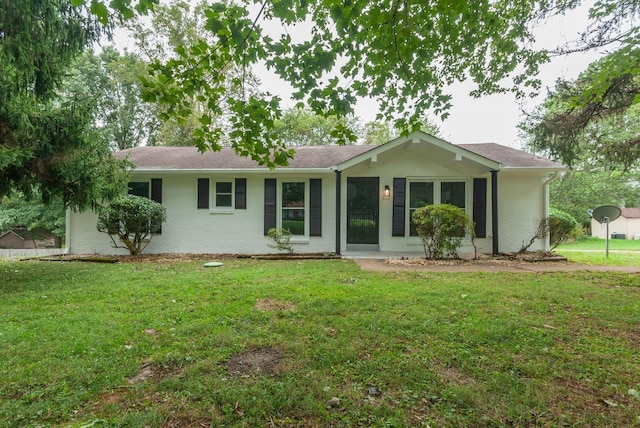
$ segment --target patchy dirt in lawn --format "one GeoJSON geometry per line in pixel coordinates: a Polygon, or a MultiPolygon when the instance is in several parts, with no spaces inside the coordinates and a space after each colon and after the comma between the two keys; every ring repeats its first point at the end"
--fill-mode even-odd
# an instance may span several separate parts
{"type": "Polygon", "coordinates": [[[273,375],[280,372],[280,366],[283,359],[282,353],[278,348],[272,347],[267,347],[263,348],[259,348],[246,351],[231,356],[227,364],[228,370],[231,375],[247,376],[258,375],[273,375]]]}
{"type": "Polygon", "coordinates": [[[156,383],[166,378],[179,374],[181,371],[180,367],[169,365],[162,365],[149,360],[147,360],[141,365],[137,374],[127,380],[127,384],[132,385],[139,384],[150,380],[156,383]]]}

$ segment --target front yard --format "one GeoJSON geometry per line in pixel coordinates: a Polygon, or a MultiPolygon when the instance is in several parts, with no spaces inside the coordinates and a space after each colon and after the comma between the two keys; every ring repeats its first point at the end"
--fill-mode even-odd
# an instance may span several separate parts
{"type": "Polygon", "coordinates": [[[352,261],[265,261],[226,258],[221,268],[203,268],[204,259],[192,261],[145,261],[111,264],[84,263],[0,262],[0,426],[145,427],[258,426],[291,427],[362,426],[489,426],[568,426],[611,427],[640,425],[640,275],[589,272],[534,274],[496,273],[364,272],[352,261]]]}

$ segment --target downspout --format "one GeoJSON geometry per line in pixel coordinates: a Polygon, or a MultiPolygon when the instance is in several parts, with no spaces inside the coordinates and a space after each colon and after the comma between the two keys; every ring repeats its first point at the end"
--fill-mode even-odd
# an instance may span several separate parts
{"type": "Polygon", "coordinates": [[[335,225],[336,233],[336,243],[335,254],[340,256],[341,252],[341,170],[335,170],[336,176],[336,191],[335,189],[336,197],[336,227],[335,225]]]}
{"type": "Polygon", "coordinates": [[[499,247],[498,220],[498,184],[497,180],[498,170],[491,170],[491,182],[492,204],[492,255],[498,255],[499,251],[499,247]]]}
{"type": "MultiPolygon", "coordinates": [[[[543,185],[543,214],[544,218],[548,218],[550,214],[550,184],[560,178],[560,174],[557,170],[553,175],[546,180],[543,185]]],[[[550,248],[550,237],[548,233],[545,239],[545,251],[548,252],[550,248]]]]}

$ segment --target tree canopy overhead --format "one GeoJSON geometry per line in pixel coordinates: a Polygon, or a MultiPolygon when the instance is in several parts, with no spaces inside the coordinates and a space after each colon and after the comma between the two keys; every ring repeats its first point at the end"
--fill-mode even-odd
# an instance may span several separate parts
{"type": "MultiPolygon", "coordinates": [[[[147,88],[144,99],[168,104],[167,117],[187,118],[191,112],[189,100],[198,98],[212,110],[201,115],[196,144],[200,149],[217,148],[222,129],[211,125],[217,109],[227,108],[233,113],[230,136],[237,151],[269,165],[284,163],[289,155],[269,131],[280,114],[280,98],[265,92],[260,97],[242,91],[246,83],[242,75],[230,76],[224,71],[233,65],[248,69],[251,65],[262,62],[293,88],[293,98],[320,115],[343,117],[354,113],[354,105],[357,97],[371,97],[380,105],[381,119],[394,122],[398,128],[409,132],[430,112],[446,117],[451,99],[444,87],[458,81],[473,80],[477,86],[476,95],[511,90],[518,92],[539,86],[535,78],[538,65],[546,59],[546,54],[530,47],[533,41],[528,22],[540,11],[538,2],[487,1],[453,2],[446,0],[412,2],[355,0],[348,2],[333,0],[318,2],[285,0],[259,2],[250,14],[248,1],[240,5],[217,2],[205,6],[206,29],[211,42],[194,44],[177,50],[177,56],[165,62],[152,65],[153,78],[144,82],[147,88]],[[286,30],[295,24],[311,27],[308,37],[297,40],[286,30]],[[272,39],[263,28],[268,21],[281,23],[282,34],[272,39]],[[230,81],[240,92],[233,95],[227,90],[230,81]],[[500,85],[506,77],[512,77],[511,85],[500,85]]],[[[335,134],[336,142],[348,142],[354,139],[350,128],[337,126],[335,134]]]]}
{"type": "MultiPolygon", "coordinates": [[[[291,154],[273,132],[274,125],[281,114],[280,99],[266,90],[260,93],[251,92],[248,78],[252,65],[263,63],[293,88],[293,98],[320,115],[342,117],[352,114],[357,97],[371,97],[380,107],[380,120],[394,121],[397,128],[407,133],[419,125],[420,118],[432,113],[445,117],[452,101],[445,88],[457,81],[474,81],[474,96],[507,91],[522,95],[540,90],[540,83],[536,78],[539,65],[549,59],[550,52],[535,49],[532,29],[536,24],[555,15],[569,13],[583,2],[576,0],[473,0],[469,1],[431,0],[409,1],[387,0],[325,0],[314,2],[306,0],[244,0],[237,3],[215,1],[203,5],[205,35],[191,43],[176,47],[174,56],[151,65],[150,78],[145,78],[144,100],[166,104],[161,118],[185,122],[197,116],[194,144],[201,149],[219,149],[225,135],[238,153],[270,166],[286,163],[291,154]],[[309,28],[308,36],[298,40],[288,31],[294,24],[309,28]],[[265,26],[273,21],[282,27],[281,35],[269,36],[265,26]],[[224,126],[215,121],[226,111],[230,120],[224,126]],[[194,103],[207,108],[194,110],[194,103]]],[[[592,4],[589,17],[591,23],[575,45],[558,48],[556,54],[606,46],[616,49],[617,58],[637,57],[638,28],[632,24],[639,13],[636,0],[600,0],[592,4]]],[[[125,18],[154,8],[156,0],[69,0],[73,4],[88,5],[102,22],[110,21],[112,12],[125,18]]],[[[594,84],[574,98],[584,104],[596,102],[626,75],[637,76],[639,67],[633,61],[622,67],[615,60],[594,84]]],[[[346,126],[337,126],[334,133],[337,143],[353,140],[352,131],[346,126]]]]}
{"type": "MultiPolygon", "coordinates": [[[[515,1],[510,0],[455,2],[449,0],[411,1],[325,0],[317,2],[302,0],[266,0],[232,4],[216,2],[203,7],[206,18],[205,29],[211,41],[176,50],[177,56],[165,62],[152,65],[153,77],[147,81],[145,99],[169,104],[167,117],[182,118],[191,113],[187,100],[195,98],[208,105],[212,111],[225,105],[233,114],[230,135],[237,150],[267,164],[277,164],[286,160],[287,154],[269,132],[280,113],[280,100],[266,91],[260,96],[241,92],[246,86],[243,76],[230,76],[225,72],[231,65],[248,69],[251,65],[262,62],[293,88],[293,99],[308,106],[315,113],[339,118],[353,113],[357,97],[371,97],[380,107],[380,119],[395,122],[396,127],[405,132],[413,130],[421,118],[430,113],[446,117],[452,99],[445,89],[456,82],[473,81],[476,87],[473,96],[508,91],[521,95],[539,90],[540,84],[536,77],[539,65],[549,59],[549,53],[535,49],[532,29],[537,23],[555,14],[569,13],[580,1],[515,1]],[[296,39],[289,30],[296,24],[309,28],[307,37],[296,39]],[[266,28],[268,22],[282,25],[281,35],[269,36],[266,28]],[[230,94],[225,87],[230,81],[241,94],[230,94]],[[205,77],[205,70],[217,73],[216,78],[205,77]]],[[[637,36],[637,30],[615,31],[617,23],[626,22],[638,14],[633,0],[602,0],[591,8],[591,18],[595,24],[582,36],[590,47],[605,45],[615,39],[626,43],[637,36]]],[[[217,148],[222,129],[211,125],[212,117],[202,113],[195,143],[202,149],[217,148]]],[[[339,143],[354,140],[349,127],[336,127],[335,137],[339,143]]]]}

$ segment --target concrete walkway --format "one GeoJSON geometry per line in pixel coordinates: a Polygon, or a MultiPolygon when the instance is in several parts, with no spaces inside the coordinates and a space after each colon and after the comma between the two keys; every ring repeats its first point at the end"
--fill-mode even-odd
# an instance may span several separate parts
{"type": "Polygon", "coordinates": [[[440,272],[514,272],[531,273],[554,272],[575,272],[580,271],[603,272],[618,272],[640,274],[640,267],[621,266],[588,265],[569,262],[535,262],[503,260],[462,260],[440,261],[428,261],[423,258],[408,258],[404,260],[393,258],[364,258],[358,257],[353,259],[363,270],[372,271],[417,271],[440,272]]]}

